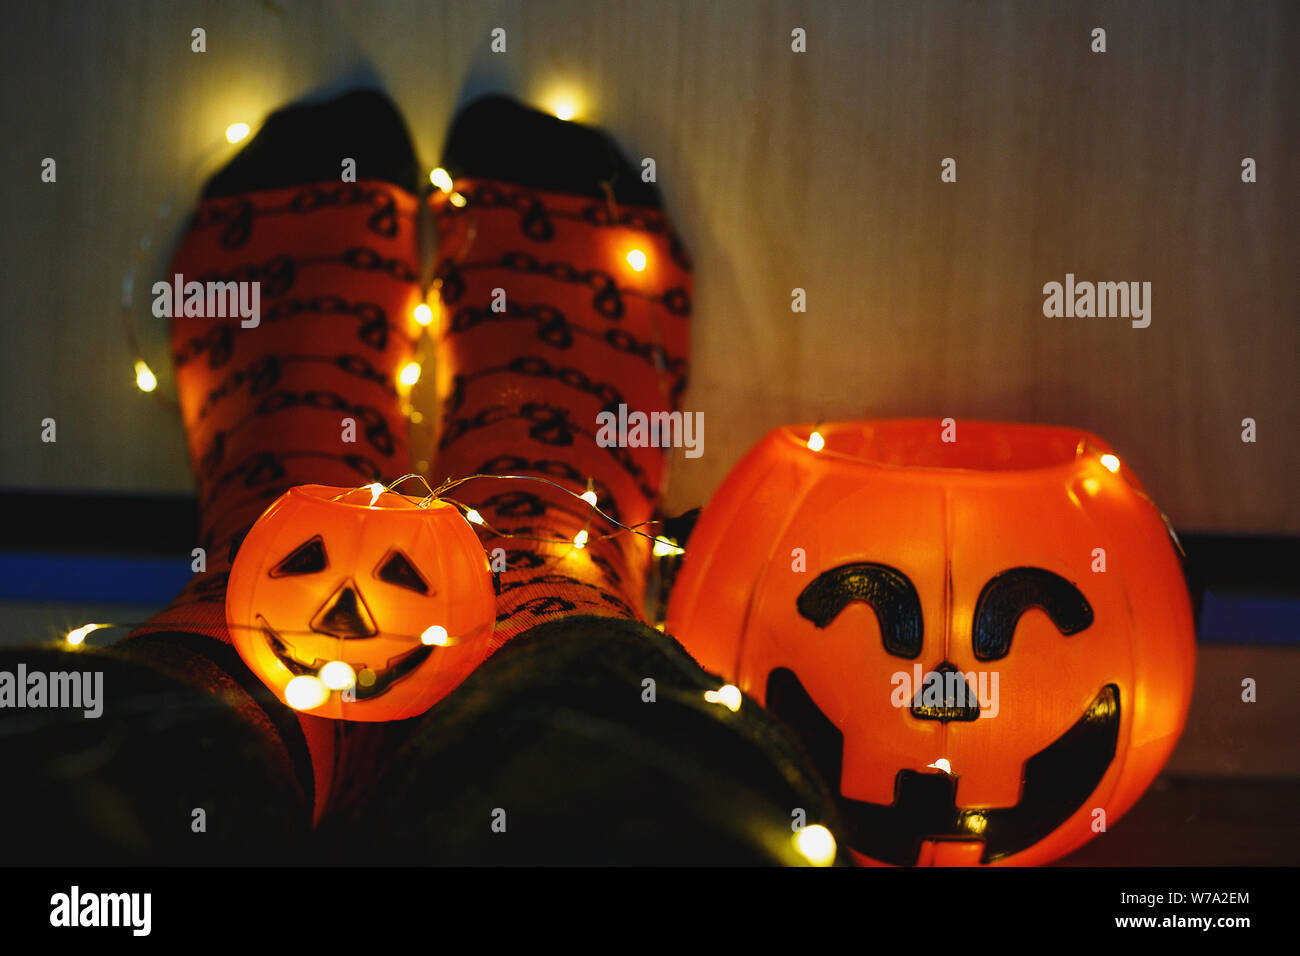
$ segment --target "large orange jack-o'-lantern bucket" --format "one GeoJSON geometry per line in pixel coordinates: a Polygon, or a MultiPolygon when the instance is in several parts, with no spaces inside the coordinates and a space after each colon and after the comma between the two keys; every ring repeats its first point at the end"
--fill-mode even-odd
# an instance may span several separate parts
{"type": "Polygon", "coordinates": [[[358,721],[381,721],[418,715],[448,694],[486,657],[495,621],[495,598],[492,574],[482,544],[464,516],[451,503],[388,492],[378,485],[349,489],[307,484],[290,489],[265,511],[243,540],[230,573],[225,611],[233,642],[246,663],[281,700],[307,714],[358,721]]]}
{"type": "Polygon", "coordinates": [[[1183,728],[1193,686],[1194,623],[1180,561],[1167,524],[1136,478],[1103,441],[1077,429],[999,423],[901,420],[775,429],[741,460],[712,497],[691,537],[669,608],[668,629],[704,665],[753,695],[793,727],[842,798],[848,843],[859,861],[895,864],[1042,864],[1064,855],[1108,827],[1135,802],[1163,766],[1183,728]]]}

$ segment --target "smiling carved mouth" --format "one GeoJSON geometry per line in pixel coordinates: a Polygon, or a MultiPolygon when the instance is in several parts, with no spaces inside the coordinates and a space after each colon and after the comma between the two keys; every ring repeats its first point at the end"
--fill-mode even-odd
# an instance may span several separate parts
{"type": "MultiPolygon", "coordinates": [[[[956,806],[956,775],[900,770],[895,779],[894,801],[888,805],[839,797],[852,848],[873,859],[898,865],[915,865],[925,840],[979,841],[985,844],[980,863],[992,862],[1023,850],[1049,834],[1076,812],[1097,788],[1116,754],[1120,720],[1119,687],[1111,683],[1102,688],[1076,723],[1052,743],[1025,762],[1020,802],[1008,808],[968,809],[956,806]]],[[[834,793],[840,793],[844,735],[820,709],[791,670],[778,667],[768,676],[767,707],[787,722],[804,743],[834,793]]]]}
{"type": "MultiPolygon", "coordinates": [[[[375,679],[368,685],[363,685],[359,679],[352,689],[357,701],[369,700],[380,696],[402,679],[408,676],[429,658],[435,647],[424,644],[387,660],[383,668],[373,668],[364,663],[359,665],[350,664],[354,671],[371,670],[375,679]]],[[[316,675],[329,661],[316,657],[310,662],[305,662],[295,655],[289,644],[280,637],[264,618],[258,615],[258,624],[270,648],[280,662],[296,675],[316,675]]],[[[354,643],[365,639],[349,639],[349,646],[354,643]]]]}

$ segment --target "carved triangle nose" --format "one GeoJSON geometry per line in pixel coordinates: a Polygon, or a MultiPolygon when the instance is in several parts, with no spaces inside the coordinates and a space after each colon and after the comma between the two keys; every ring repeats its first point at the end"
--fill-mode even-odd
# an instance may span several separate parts
{"type": "Polygon", "coordinates": [[[925,720],[952,721],[973,721],[980,716],[980,706],[977,694],[966,679],[953,664],[945,661],[924,677],[922,685],[917,691],[909,709],[915,718],[925,720]]]}
{"type": "Polygon", "coordinates": [[[311,622],[312,630],[332,636],[345,639],[365,638],[374,636],[377,632],[373,617],[352,580],[348,578],[330,597],[311,622]]]}

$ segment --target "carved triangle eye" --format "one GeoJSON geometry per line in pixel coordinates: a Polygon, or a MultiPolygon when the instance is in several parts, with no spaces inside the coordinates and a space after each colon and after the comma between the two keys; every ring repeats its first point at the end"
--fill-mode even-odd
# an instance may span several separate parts
{"type": "Polygon", "coordinates": [[[429,586],[411,562],[401,551],[394,549],[386,555],[375,572],[375,576],[381,581],[425,595],[429,594],[429,586]]]}
{"type": "Polygon", "coordinates": [[[325,570],[329,564],[322,538],[318,535],[300,545],[269,571],[271,577],[278,577],[311,574],[325,570]]]}

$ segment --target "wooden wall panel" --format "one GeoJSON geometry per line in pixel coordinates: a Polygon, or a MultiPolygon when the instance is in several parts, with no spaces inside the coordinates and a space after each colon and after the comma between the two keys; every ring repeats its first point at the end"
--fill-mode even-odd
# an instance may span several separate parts
{"type": "MultiPolygon", "coordinates": [[[[581,95],[582,116],[606,124],[632,156],[655,156],[661,186],[698,263],[694,371],[687,407],[705,412],[705,456],[675,461],[670,505],[700,504],[740,453],[778,422],[876,415],[975,416],[1072,423],[1100,432],[1128,458],[1178,526],[1198,530],[1300,532],[1294,436],[1300,428],[1295,372],[1300,343],[1297,227],[1300,13],[1290,2],[1195,3],[745,2],[333,2],[75,3],[7,4],[0,57],[5,66],[0,301],[0,486],[177,491],[190,487],[179,422],[135,390],[116,307],[129,254],[169,195],[183,210],[198,185],[194,171],[235,119],[254,118],[308,92],[369,75],[384,85],[404,110],[425,163],[434,164],[453,107],[473,92],[502,88],[543,104],[564,86],[581,95]],[[1119,319],[1045,319],[1041,286],[1070,272],[1087,279],[1152,281],[1152,326],[1138,331],[1119,319]],[[58,158],[58,185],[38,182],[42,157],[58,158]],[[507,28],[509,53],[489,52],[488,30],[507,28]],[[58,419],[58,444],[39,443],[39,421],[58,419]],[[189,30],[207,29],[208,53],[190,53],[189,30]],[[1258,420],[1259,443],[1240,442],[1241,418],[1258,420]],[[1241,157],[1257,159],[1259,182],[1240,182],[1241,157]],[[792,27],[808,30],[808,53],[790,53],[792,27]],[[1107,29],[1108,53],[1089,52],[1092,27],[1107,29]],[[808,313],[790,313],[791,288],[807,289],[808,313]],[[941,184],[939,162],[957,159],[958,183],[941,184]]],[[[140,310],[146,352],[168,388],[163,329],[140,310]]],[[[148,264],[161,275],[167,237],[159,237],[148,264]]]]}

